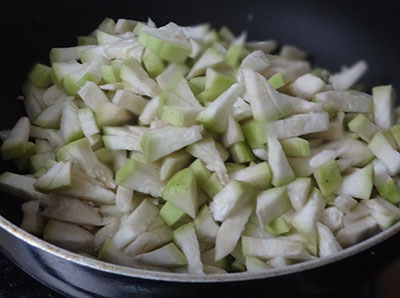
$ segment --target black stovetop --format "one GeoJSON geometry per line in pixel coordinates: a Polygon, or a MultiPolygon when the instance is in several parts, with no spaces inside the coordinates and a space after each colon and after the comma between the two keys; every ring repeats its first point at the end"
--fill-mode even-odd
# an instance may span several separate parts
{"type": "Polygon", "coordinates": [[[45,286],[41,284],[24,272],[17,267],[2,254],[0,252],[0,266],[1,270],[0,279],[0,298],[62,298],[63,296],[56,293],[45,286]]]}
{"type": "MultiPolygon", "coordinates": [[[[63,296],[49,289],[45,286],[41,284],[21,270],[8,260],[4,255],[0,253],[0,266],[1,270],[0,279],[0,298],[62,298],[63,296]]],[[[397,261],[393,262],[391,266],[378,276],[375,282],[367,284],[358,290],[356,295],[352,294],[352,298],[400,298],[400,285],[399,281],[400,273],[400,257],[397,261]]],[[[335,294],[335,298],[343,298],[348,296],[337,297],[335,294]]],[[[331,298],[326,296],[322,298],[331,298]]]]}

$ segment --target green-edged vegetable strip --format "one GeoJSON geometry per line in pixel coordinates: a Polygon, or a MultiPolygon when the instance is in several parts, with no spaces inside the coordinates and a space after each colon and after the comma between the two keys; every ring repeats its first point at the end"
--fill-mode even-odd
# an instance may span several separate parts
{"type": "Polygon", "coordinates": [[[400,128],[399,111],[394,108],[395,93],[391,85],[374,87],[371,93],[363,92],[356,84],[368,67],[363,60],[336,73],[311,65],[304,50],[285,44],[277,52],[275,40],[247,42],[245,33],[237,37],[225,27],[218,31],[205,24],[185,28],[173,23],[158,28],[151,20],[147,23],[123,19],[116,21],[106,18],[90,36],[78,36],[78,46],[51,49],[49,66],[35,63],[23,88],[27,117],[21,117],[10,131],[1,131],[3,160],[15,162],[19,174],[5,172],[0,177],[0,188],[5,192],[24,199],[22,228],[58,246],[113,263],[144,269],[193,274],[214,274],[244,271],[256,273],[334,254],[388,228],[400,219],[400,128]]]}

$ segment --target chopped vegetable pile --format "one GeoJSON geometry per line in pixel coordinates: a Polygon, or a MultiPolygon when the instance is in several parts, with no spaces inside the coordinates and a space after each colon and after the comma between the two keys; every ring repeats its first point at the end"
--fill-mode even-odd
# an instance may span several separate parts
{"type": "Polygon", "coordinates": [[[27,117],[21,117],[10,131],[2,131],[1,158],[14,162],[19,174],[5,172],[0,177],[0,189],[24,200],[21,227],[51,243],[78,253],[112,263],[144,269],[193,274],[208,274],[238,272],[260,272],[334,254],[391,226],[400,219],[400,127],[399,110],[394,109],[395,93],[391,85],[374,87],[369,95],[356,83],[368,68],[366,62],[360,61],[333,74],[324,69],[312,67],[305,51],[287,44],[279,48],[274,40],[248,42],[245,33],[237,37],[225,27],[217,31],[206,25],[184,27],[171,23],[159,28],[150,19],[147,23],[121,19],[116,22],[107,17],[91,35],[78,37],[78,46],[52,49],[50,53],[51,67],[38,63],[31,70],[23,90],[27,117]]]}

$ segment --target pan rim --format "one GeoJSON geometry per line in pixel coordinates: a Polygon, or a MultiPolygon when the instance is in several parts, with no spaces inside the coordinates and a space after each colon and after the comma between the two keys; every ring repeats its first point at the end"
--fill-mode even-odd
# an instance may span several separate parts
{"type": "Polygon", "coordinates": [[[29,245],[60,258],[74,263],[78,265],[100,271],[127,277],[157,281],[186,283],[205,283],[234,282],[254,280],[277,277],[306,271],[342,260],[364,251],[380,243],[394,235],[400,231],[400,221],[389,228],[359,243],[344,249],[330,256],[315,259],[277,269],[272,269],[262,273],[247,273],[247,272],[223,274],[199,275],[153,271],[128,267],[109,263],[83,256],[61,248],[47,242],[23,230],[0,215],[0,228],[29,245]]]}

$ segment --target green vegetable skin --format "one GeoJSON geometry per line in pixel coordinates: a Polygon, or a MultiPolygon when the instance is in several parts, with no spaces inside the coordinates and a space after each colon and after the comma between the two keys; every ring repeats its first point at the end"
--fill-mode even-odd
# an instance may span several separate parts
{"type": "Polygon", "coordinates": [[[20,173],[5,172],[0,177],[0,190],[29,201],[24,204],[22,227],[50,242],[83,255],[135,268],[200,275],[243,271],[258,273],[312,258],[331,255],[366,238],[378,229],[386,229],[400,220],[400,120],[394,106],[396,95],[392,85],[376,86],[370,95],[354,87],[367,68],[364,60],[335,73],[312,66],[306,59],[309,55],[295,46],[284,45],[278,55],[268,54],[277,46],[275,41],[246,42],[246,33],[236,36],[226,26],[217,32],[208,25],[185,27],[172,23],[158,27],[150,19],[147,23],[131,20],[106,18],[90,36],[78,36],[78,46],[52,49],[50,53],[51,66],[36,62],[29,72],[24,90],[27,117],[21,117],[10,130],[0,132],[2,143],[0,152],[4,161],[13,162],[20,173]]]}

